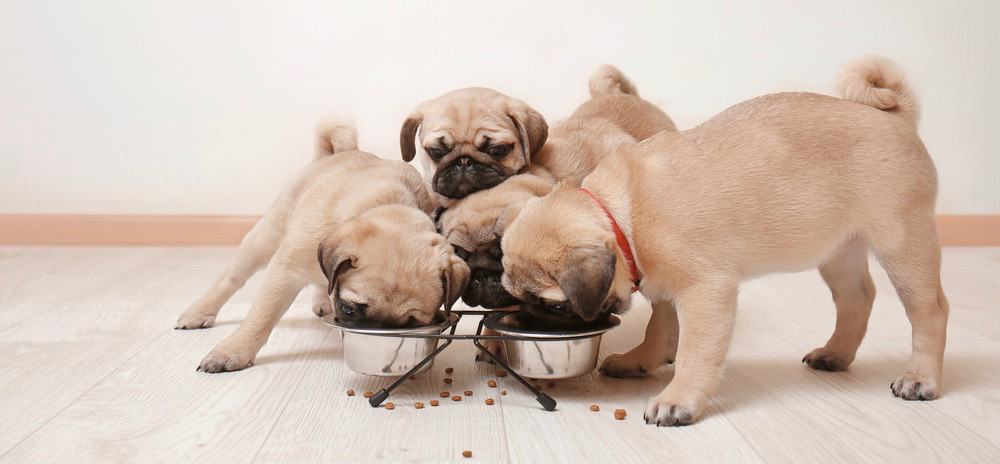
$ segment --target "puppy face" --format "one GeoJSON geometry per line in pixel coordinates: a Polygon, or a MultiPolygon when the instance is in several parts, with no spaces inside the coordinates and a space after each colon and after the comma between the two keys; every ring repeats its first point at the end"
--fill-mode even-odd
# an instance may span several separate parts
{"type": "Polygon", "coordinates": [[[523,301],[522,310],[541,320],[558,326],[575,327],[606,318],[610,314],[626,311],[630,299],[630,286],[627,275],[620,267],[614,236],[606,225],[606,218],[577,188],[561,186],[546,197],[528,202],[518,217],[507,229],[502,240],[504,274],[501,283],[513,296],[523,301]]]}
{"type": "Polygon", "coordinates": [[[497,187],[474,193],[439,215],[438,227],[457,255],[468,263],[471,273],[470,282],[462,296],[464,302],[470,306],[481,306],[485,308],[503,308],[521,303],[501,286],[502,262],[501,238],[507,225],[512,222],[529,199],[542,196],[552,188],[553,182],[551,178],[532,174],[521,174],[515,176],[497,187]]]}
{"type": "MultiPolygon", "coordinates": [[[[413,327],[431,324],[440,306],[450,309],[468,283],[469,269],[463,260],[456,256],[442,236],[431,231],[416,232],[403,221],[393,224],[393,218],[372,219],[363,217],[352,220],[321,243],[318,252],[321,267],[329,282],[328,292],[332,295],[337,318],[351,322],[389,327],[413,327]]],[[[423,216],[430,227],[430,221],[423,216]]]]}
{"type": "Polygon", "coordinates": [[[495,186],[524,169],[530,162],[530,157],[544,145],[549,127],[541,115],[521,101],[486,88],[469,88],[453,91],[435,99],[420,104],[404,122],[400,134],[401,157],[408,162],[412,160],[418,150],[423,154],[422,161],[433,191],[448,199],[461,199],[472,193],[495,186]]]}

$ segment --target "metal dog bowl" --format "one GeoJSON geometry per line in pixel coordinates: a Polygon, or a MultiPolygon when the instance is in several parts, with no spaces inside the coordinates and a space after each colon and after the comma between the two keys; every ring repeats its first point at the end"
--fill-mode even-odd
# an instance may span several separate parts
{"type": "Polygon", "coordinates": [[[607,320],[578,331],[539,331],[520,327],[521,313],[495,315],[486,319],[484,326],[502,335],[512,337],[503,340],[508,366],[521,376],[539,379],[563,379],[587,374],[596,368],[601,340],[604,333],[620,324],[620,320],[612,314],[607,320]]]}
{"type": "MultiPolygon", "coordinates": [[[[439,335],[458,322],[460,316],[452,313],[440,323],[416,328],[385,328],[352,326],[341,323],[331,314],[324,318],[324,322],[333,327],[341,330],[343,343],[344,358],[349,368],[356,373],[373,376],[402,376],[431,355],[438,346],[439,340],[435,338],[421,338],[405,337],[409,334],[439,335]]],[[[430,367],[432,361],[423,366],[421,371],[430,367]]]]}

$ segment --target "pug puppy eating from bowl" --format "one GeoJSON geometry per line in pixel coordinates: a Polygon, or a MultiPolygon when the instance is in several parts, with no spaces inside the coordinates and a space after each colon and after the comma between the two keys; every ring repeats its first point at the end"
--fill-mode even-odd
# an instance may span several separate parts
{"type": "Polygon", "coordinates": [[[241,242],[234,261],[209,290],[178,318],[176,329],[198,329],[212,326],[222,305],[238,290],[253,273],[266,266],[266,275],[245,321],[203,359],[197,370],[212,373],[240,370],[252,366],[256,355],[303,286],[315,285],[313,311],[320,317],[336,310],[338,318],[351,322],[407,327],[430,324],[442,305],[448,308],[458,299],[469,279],[469,268],[437,231],[428,214],[435,207],[419,173],[411,166],[400,161],[391,161],[357,150],[354,128],[328,119],[317,127],[317,158],[287,185],[270,209],[241,242]]]}
{"type": "Polygon", "coordinates": [[[940,251],[935,222],[936,170],[917,133],[918,104],[900,69],[884,58],[868,58],[849,65],[840,82],[841,99],[809,93],[785,93],[763,96],[735,105],[697,127],[678,133],[662,133],[610,156],[580,186],[563,183],[542,199],[530,200],[503,235],[503,286],[533,311],[564,319],[590,321],[627,309],[633,288],[652,302],[653,311],[643,342],[627,353],[607,358],[601,369],[609,376],[643,376],[675,357],[675,376],[664,390],[650,400],[644,416],[648,424],[676,426],[695,422],[722,381],[724,361],[733,329],[739,281],[768,273],[798,271],[816,267],[834,295],[838,323],[826,344],[806,354],[803,361],[816,370],[844,370],[852,362],[865,333],[875,291],[868,269],[868,251],[873,251],[894,284],[912,326],[912,355],[905,372],[891,383],[892,394],[906,400],[932,400],[939,395],[949,307],[940,283],[940,251]]]}

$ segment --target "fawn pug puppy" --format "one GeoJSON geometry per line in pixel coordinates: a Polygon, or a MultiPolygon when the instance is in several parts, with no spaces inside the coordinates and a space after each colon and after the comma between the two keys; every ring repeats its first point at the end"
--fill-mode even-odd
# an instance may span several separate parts
{"type": "Polygon", "coordinates": [[[676,357],[675,374],[667,388],[651,399],[645,414],[647,424],[684,425],[696,421],[722,380],[724,360],[733,329],[739,281],[755,276],[817,267],[835,297],[837,324],[827,344],[808,353],[803,361],[816,370],[843,370],[852,362],[864,335],[875,293],[866,258],[871,249],[890,276],[912,325],[912,356],[904,373],[890,384],[893,395],[908,400],[930,400],[939,395],[949,307],[940,283],[940,250],[935,223],[936,169],[917,133],[918,105],[900,70],[888,59],[868,58],[848,66],[839,85],[843,99],[808,93],[782,93],[755,98],[730,108],[697,127],[678,133],[665,132],[607,158],[579,187],[564,184],[542,199],[529,201],[503,235],[503,287],[535,308],[570,320],[592,320],[626,308],[634,285],[652,302],[653,311],[643,342],[631,351],[606,359],[602,371],[611,376],[642,376],[676,357]]]}
{"type": "Polygon", "coordinates": [[[242,240],[233,264],[199,300],[180,316],[175,328],[194,329],[212,326],[222,305],[258,270],[266,265],[266,276],[244,323],[206,356],[197,369],[211,373],[240,370],[250,366],[272,330],[302,288],[310,284],[315,286],[313,311],[321,317],[335,310],[340,318],[358,322],[376,322],[391,326],[407,326],[429,324],[441,306],[450,307],[460,296],[469,278],[469,269],[437,231],[428,214],[435,207],[417,170],[404,162],[387,160],[357,150],[354,128],[326,121],[317,127],[317,158],[288,184],[268,212],[242,240]]]}
{"type": "Polygon", "coordinates": [[[409,162],[414,158],[417,150],[413,142],[418,133],[421,159],[428,182],[440,205],[446,206],[472,193],[495,186],[526,168],[530,163],[530,158],[542,148],[547,137],[548,127],[544,117],[523,102],[487,88],[467,88],[453,91],[418,105],[403,123],[400,134],[402,160],[409,162]]]}
{"type": "Polygon", "coordinates": [[[463,297],[465,304],[487,308],[499,308],[520,304],[500,284],[502,250],[499,242],[504,228],[513,221],[522,207],[529,199],[543,196],[551,190],[556,180],[567,178],[580,178],[590,173],[602,158],[624,144],[633,144],[660,131],[677,131],[674,123],[664,112],[651,103],[640,98],[634,85],[615,67],[603,64],[592,75],[589,81],[590,99],[579,106],[570,117],[553,125],[548,134],[546,145],[536,154],[534,163],[526,172],[514,176],[497,186],[471,194],[439,215],[438,227],[460,256],[469,264],[472,275],[463,297]]]}

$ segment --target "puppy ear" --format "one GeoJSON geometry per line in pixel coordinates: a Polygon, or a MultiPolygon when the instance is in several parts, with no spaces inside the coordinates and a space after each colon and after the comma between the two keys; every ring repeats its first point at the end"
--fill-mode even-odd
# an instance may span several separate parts
{"type": "Polygon", "coordinates": [[[327,241],[323,241],[319,246],[317,254],[319,263],[322,271],[328,280],[328,295],[333,294],[340,276],[349,269],[354,267],[358,257],[350,255],[338,254],[337,247],[327,241]]]}
{"type": "Polygon", "coordinates": [[[498,237],[502,237],[507,228],[515,221],[517,217],[524,208],[529,200],[514,202],[506,207],[497,218],[493,230],[494,235],[498,237]]]}
{"type": "Polygon", "coordinates": [[[516,105],[509,109],[508,115],[512,120],[519,132],[519,139],[525,159],[525,165],[530,165],[530,157],[538,152],[543,146],[547,138],[548,130],[548,126],[543,116],[532,108],[519,101],[516,105]]]}
{"type": "Polygon", "coordinates": [[[443,305],[446,311],[450,312],[452,307],[458,299],[463,293],[470,280],[470,269],[464,260],[452,254],[450,254],[443,270],[441,279],[443,287],[443,305]]]}
{"type": "Polygon", "coordinates": [[[423,119],[423,115],[415,111],[404,121],[400,133],[400,147],[403,160],[407,162],[412,161],[416,154],[415,137],[423,119]]]}
{"type": "Polygon", "coordinates": [[[616,255],[609,242],[602,245],[575,248],[568,255],[563,270],[558,280],[558,284],[567,298],[571,308],[574,312],[585,320],[592,321],[599,315],[610,290],[615,271],[616,255]]]}

